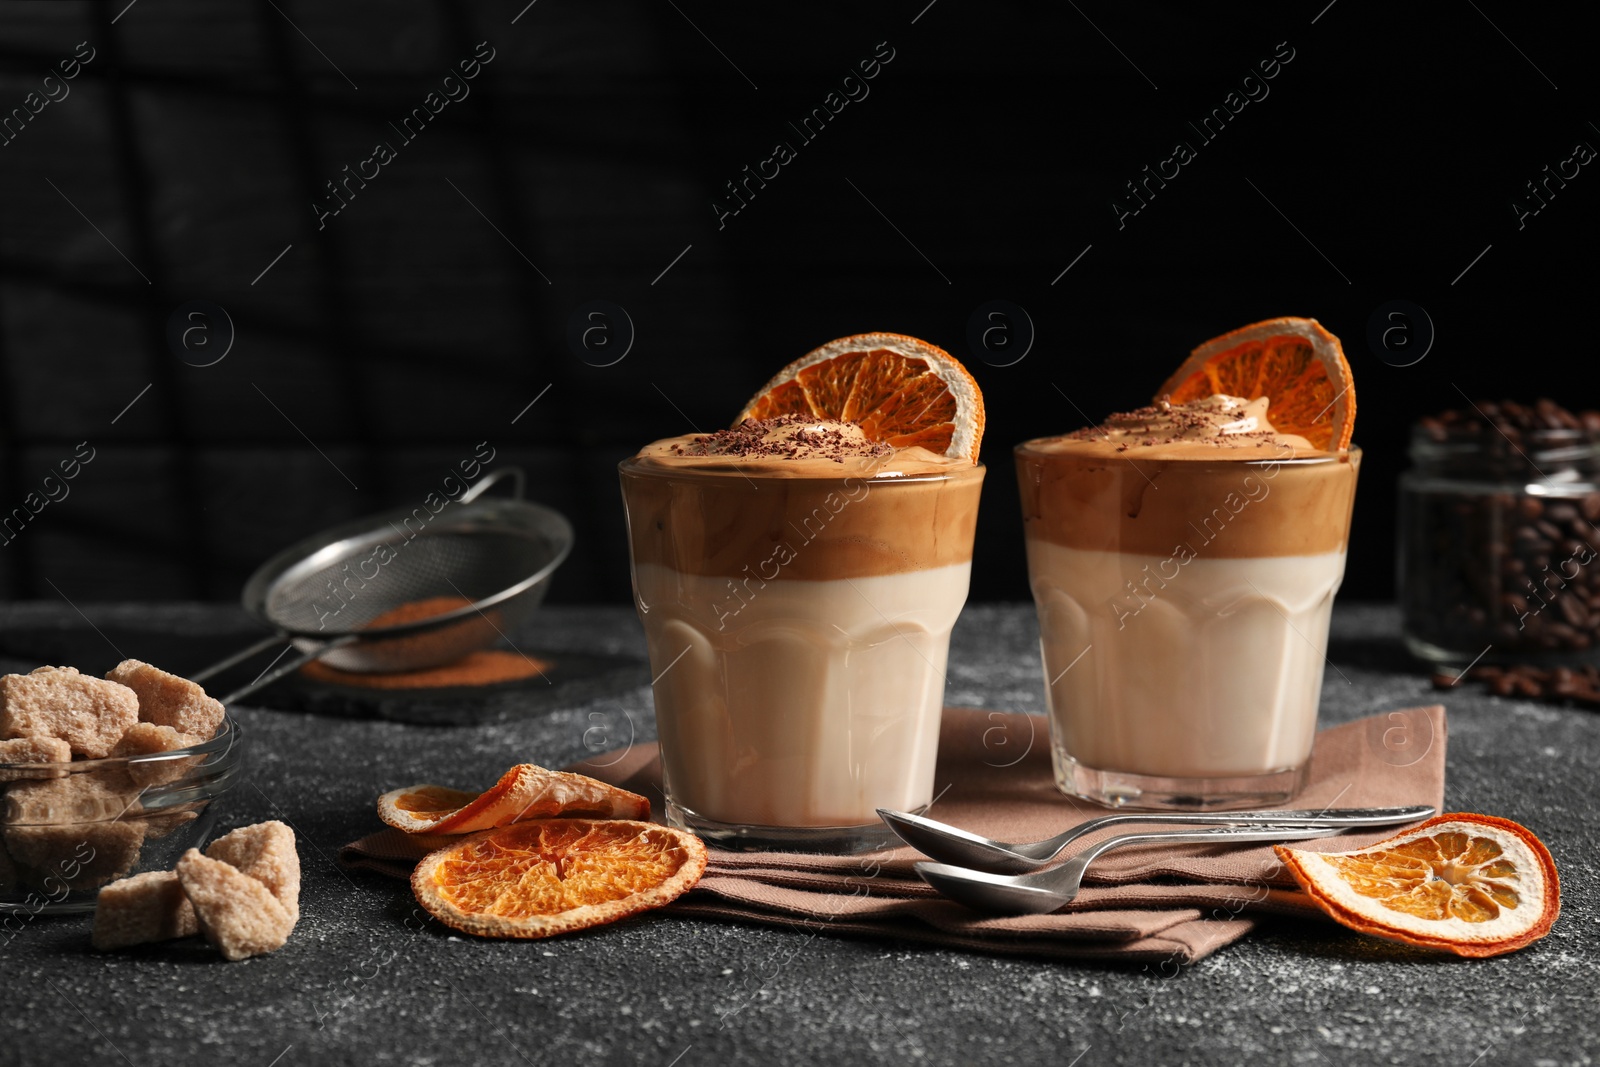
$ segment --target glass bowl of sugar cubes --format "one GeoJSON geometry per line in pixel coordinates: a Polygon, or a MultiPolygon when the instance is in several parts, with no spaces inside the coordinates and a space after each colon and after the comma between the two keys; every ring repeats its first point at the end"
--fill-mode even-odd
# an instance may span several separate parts
{"type": "Polygon", "coordinates": [[[139,661],[126,660],[101,679],[67,667],[41,667],[31,673],[0,675],[0,927],[9,928],[26,915],[91,911],[100,888],[118,879],[148,871],[170,871],[185,851],[203,841],[213,826],[211,803],[230,788],[241,771],[243,750],[239,726],[199,685],[139,661]]]}

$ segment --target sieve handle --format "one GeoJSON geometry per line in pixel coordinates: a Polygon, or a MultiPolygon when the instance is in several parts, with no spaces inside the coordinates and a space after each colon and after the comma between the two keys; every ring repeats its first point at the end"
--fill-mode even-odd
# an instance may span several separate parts
{"type": "MultiPolygon", "coordinates": [[[[335,649],[354,643],[361,636],[356,633],[349,633],[336,638],[319,642],[282,662],[276,660],[256,679],[219,699],[225,705],[230,705],[255,693],[302,666],[335,649]]],[[[282,636],[276,636],[268,642],[268,647],[283,640],[282,636]]]]}
{"type": "Polygon", "coordinates": [[[189,681],[202,682],[288,639],[286,634],[279,632],[263,638],[251,645],[195,673],[188,675],[189,681]]]}
{"type": "Polygon", "coordinates": [[[470,503],[497,482],[510,478],[515,481],[514,498],[519,500],[524,498],[525,486],[525,475],[520,467],[506,466],[485,474],[460,497],[459,503],[463,504],[470,503]]]}

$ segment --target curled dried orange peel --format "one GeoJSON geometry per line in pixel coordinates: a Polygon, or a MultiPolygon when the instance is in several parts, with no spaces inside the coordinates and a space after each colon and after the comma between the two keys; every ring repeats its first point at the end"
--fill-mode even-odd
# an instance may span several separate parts
{"type": "Polygon", "coordinates": [[[670,827],[630,820],[560,818],[527,820],[471,835],[422,859],[410,879],[416,900],[431,914],[452,928],[483,937],[539,939],[611,922],[669,903],[694,886],[705,870],[707,855],[704,845],[692,834],[670,827]]]}
{"type": "Polygon", "coordinates": [[[651,805],[645,797],[579,774],[551,770],[532,764],[518,764],[506,772],[494,786],[480,794],[436,785],[417,785],[389,791],[378,798],[378,815],[386,824],[411,834],[462,834],[504,826],[521,820],[562,816],[586,816],[627,819],[647,819],[651,805]]]}
{"type": "Polygon", "coordinates": [[[1276,845],[1274,850],[1313,901],[1339,923],[1364,933],[1470,957],[1496,956],[1521,948],[1546,935],[1559,913],[1560,882],[1549,851],[1529,829],[1511,821],[1481,814],[1443,814],[1379,843],[1349,852],[1328,854],[1276,845]]]}
{"type": "Polygon", "coordinates": [[[429,913],[455,929],[489,938],[543,938],[610,922],[668,903],[696,885],[706,866],[706,849],[696,836],[681,830],[641,821],[649,816],[649,799],[582,775],[522,763],[508,770],[494,786],[480,794],[436,785],[420,785],[389,791],[378,799],[378,813],[385,823],[405,831],[416,842],[435,849],[416,866],[411,882],[415,898],[429,913]]]}
{"type": "Polygon", "coordinates": [[[734,422],[792,415],[857,423],[870,439],[885,441],[897,448],[919,446],[937,454],[977,461],[985,423],[983,399],[976,381],[960,362],[938,346],[912,337],[890,333],[869,333],[840,338],[816,349],[780,370],[748,403],[734,422]]]}
{"type": "Polygon", "coordinates": [[[1350,447],[1356,408],[1353,376],[1339,340],[1314,319],[1286,317],[1259,322],[1230,332],[1198,346],[1155,396],[1179,405],[1221,393],[1253,400],[1265,396],[1268,400],[1268,419],[1279,433],[1301,435],[1317,449],[1342,452],[1350,447]]]}

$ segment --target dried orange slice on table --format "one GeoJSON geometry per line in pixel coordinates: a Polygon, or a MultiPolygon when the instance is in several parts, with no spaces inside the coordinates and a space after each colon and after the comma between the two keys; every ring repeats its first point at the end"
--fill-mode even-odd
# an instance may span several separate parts
{"type": "Polygon", "coordinates": [[[378,815],[384,823],[412,834],[462,834],[503,826],[522,820],[571,815],[626,819],[648,818],[650,804],[647,798],[580,774],[550,770],[533,764],[518,764],[506,772],[494,786],[480,794],[436,785],[417,785],[389,791],[378,798],[378,815]]]}
{"type": "Polygon", "coordinates": [[[1443,814],[1370,847],[1342,853],[1321,853],[1275,845],[1275,851],[1313,901],[1339,923],[1364,933],[1472,957],[1487,957],[1514,951],[1545,936],[1559,913],[1559,878],[1549,851],[1533,833],[1515,822],[1479,814],[1443,814]]]}
{"type": "Polygon", "coordinates": [[[946,351],[919,339],[891,333],[870,333],[841,338],[818,348],[780,370],[746,406],[734,423],[792,415],[857,423],[870,439],[885,441],[898,448],[919,446],[938,454],[977,461],[985,420],[981,391],[970,373],[946,351]]]}
{"type": "Polygon", "coordinates": [[[708,862],[705,847],[694,835],[669,827],[636,821],[563,818],[530,820],[469,836],[422,859],[412,875],[412,888],[418,902],[435,917],[455,929],[485,937],[538,939],[611,922],[669,903],[695,885],[708,862]]]}
{"type": "Polygon", "coordinates": [[[1356,407],[1352,372],[1338,339],[1313,319],[1286,317],[1263,321],[1224,334],[1197,347],[1155,397],[1178,405],[1221,393],[1251,400],[1268,397],[1267,418],[1278,432],[1303,436],[1316,448],[1333,452],[1350,448],[1356,407]]]}

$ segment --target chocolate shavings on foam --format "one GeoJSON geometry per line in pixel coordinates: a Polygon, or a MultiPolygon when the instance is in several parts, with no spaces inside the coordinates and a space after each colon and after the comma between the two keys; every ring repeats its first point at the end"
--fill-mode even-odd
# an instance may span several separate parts
{"type": "Polygon", "coordinates": [[[672,450],[676,456],[725,456],[745,458],[804,459],[826,459],[841,463],[846,459],[886,456],[894,452],[893,446],[883,441],[861,441],[848,436],[838,427],[847,423],[830,423],[799,415],[788,415],[767,419],[747,419],[735,427],[696,437],[689,446],[675,445],[672,450]],[[770,436],[791,427],[799,427],[788,435],[770,436]]]}

